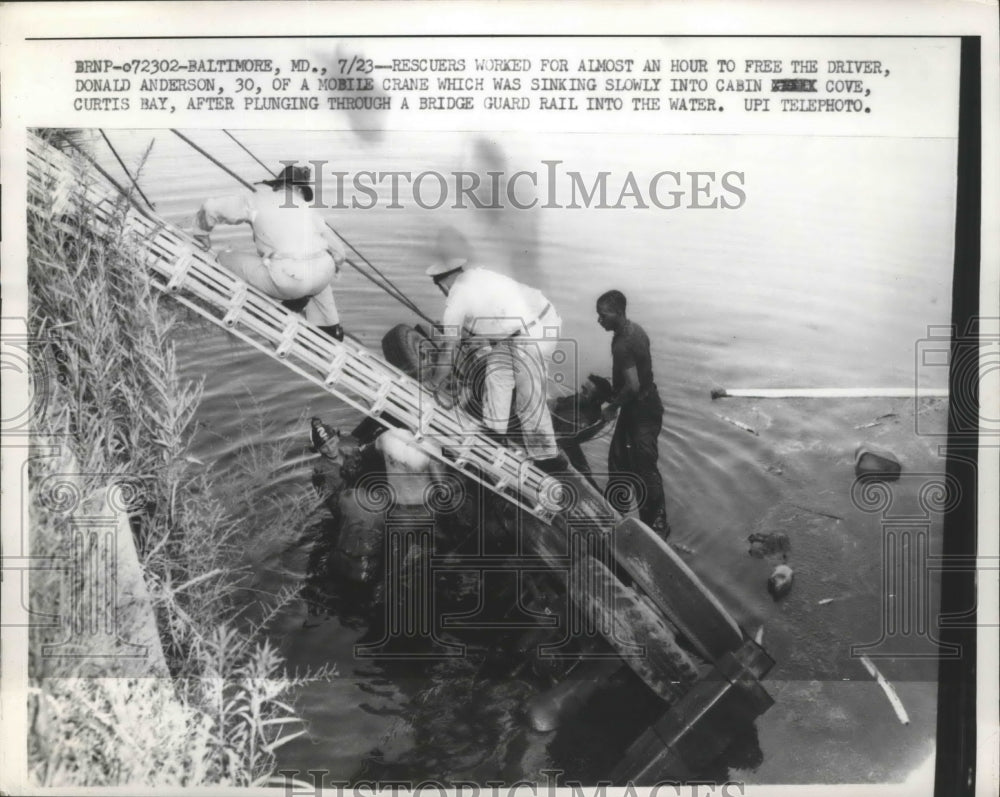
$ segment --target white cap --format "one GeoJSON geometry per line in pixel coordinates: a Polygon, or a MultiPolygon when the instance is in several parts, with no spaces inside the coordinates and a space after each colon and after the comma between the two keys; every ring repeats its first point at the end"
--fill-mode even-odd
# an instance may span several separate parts
{"type": "Polygon", "coordinates": [[[435,278],[462,268],[468,263],[468,258],[450,258],[435,263],[426,269],[425,273],[428,277],[435,278]]]}

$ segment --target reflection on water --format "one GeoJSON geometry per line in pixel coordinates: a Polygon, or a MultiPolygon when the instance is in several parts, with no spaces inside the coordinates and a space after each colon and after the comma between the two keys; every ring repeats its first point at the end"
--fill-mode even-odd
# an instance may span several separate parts
{"type": "MultiPolygon", "coordinates": [[[[441,229],[454,227],[466,237],[478,258],[541,288],[557,307],[575,344],[580,374],[610,372],[609,338],[594,323],[593,300],[603,289],[620,288],[652,340],[655,376],[666,407],[659,454],[676,548],[751,634],[763,626],[765,646],[778,663],[764,683],[777,703],[727,756],[729,775],[765,782],[901,780],[934,749],[936,664],[926,659],[889,658],[879,662],[912,717],[905,730],[849,649],[880,638],[883,615],[882,519],[851,501],[854,447],[864,441],[892,449],[910,474],[943,472],[937,437],[914,430],[944,431],[947,402],[906,400],[766,401],[708,399],[711,387],[897,386],[913,383],[915,347],[930,325],[949,322],[955,143],[948,140],[784,139],[781,146],[751,137],[646,137],[532,136],[511,133],[496,141],[455,134],[412,135],[390,130],[363,139],[346,132],[238,132],[240,141],[268,164],[284,158],[328,159],[333,170],[535,169],[548,157],[581,171],[744,170],[748,201],[739,211],[472,211],[403,209],[330,210],[327,217],[427,313],[439,315],[443,299],[423,276],[441,229]],[[786,533],[796,582],[787,598],[775,603],[765,589],[773,562],[748,555],[749,534],[786,533]]],[[[555,764],[588,778],[600,776],[615,745],[603,728],[622,727],[650,703],[627,673],[593,697],[584,719],[556,735],[527,730],[523,702],[544,684],[532,670],[501,678],[478,649],[465,658],[413,668],[355,660],[352,647],[369,631],[369,617],[348,611],[336,584],[325,583],[274,629],[293,665],[337,663],[343,676],[334,683],[307,687],[299,697],[311,734],[281,751],[284,767],[329,770],[333,779],[385,774],[516,779],[555,764]]],[[[348,429],[361,420],[354,411],[219,331],[192,329],[178,345],[186,375],[207,379],[196,454],[207,461],[232,459],[246,442],[237,418],[255,403],[276,424],[275,439],[307,439],[301,418],[314,414],[348,429]]],[[[128,164],[156,137],[142,185],[162,215],[186,227],[202,198],[240,189],[238,184],[165,131],[108,132],[128,164]]],[[[358,275],[348,271],[335,289],[345,326],[376,351],[383,332],[411,315],[358,275]]],[[[323,556],[309,543],[327,532],[316,527],[284,529],[284,541],[260,555],[258,587],[267,591],[302,581],[323,556]]],[[[263,179],[262,169],[220,132],[200,131],[193,137],[248,180],[263,179]]],[[[892,487],[898,506],[919,514],[919,483],[904,480],[892,487]]],[[[931,552],[940,549],[941,516],[930,511],[925,520],[931,552]]],[[[606,436],[585,446],[596,473],[607,456],[606,436]]],[[[247,231],[233,228],[212,240],[215,245],[249,245],[247,231]]],[[[300,450],[301,462],[282,478],[309,483],[309,454],[300,450]]],[[[943,386],[945,369],[917,369],[921,384],[943,386]]],[[[937,601],[933,576],[928,601],[937,601]]]]}

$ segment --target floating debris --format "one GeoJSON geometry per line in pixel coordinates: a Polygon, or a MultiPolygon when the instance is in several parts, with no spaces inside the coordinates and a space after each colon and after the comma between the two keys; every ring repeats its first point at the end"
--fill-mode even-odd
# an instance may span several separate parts
{"type": "Polygon", "coordinates": [[[813,508],[797,504],[792,504],[793,507],[809,513],[839,521],[844,520],[841,516],[813,508]]]}
{"type": "Polygon", "coordinates": [[[790,592],[794,577],[794,571],[787,565],[778,565],[773,571],[767,582],[768,590],[776,602],[790,592]]]}
{"type": "Polygon", "coordinates": [[[860,657],[861,662],[870,675],[875,678],[877,682],[885,694],[893,708],[900,722],[905,725],[909,725],[909,718],[907,713],[893,686],[888,682],[875,666],[869,657],[862,655],[860,657]]]}
{"type": "Polygon", "coordinates": [[[853,427],[856,430],[870,428],[882,425],[882,422],[887,419],[898,417],[897,413],[891,412],[876,417],[873,421],[853,427]]]}
{"type": "Polygon", "coordinates": [[[763,558],[770,556],[781,555],[784,560],[792,548],[787,534],[779,532],[773,533],[753,533],[747,538],[750,545],[749,554],[755,558],[763,558]]]}
{"type": "Polygon", "coordinates": [[[759,433],[754,429],[746,424],[723,415],[715,413],[719,419],[745,431],[755,436],[759,436],[759,433]]]}
{"type": "Polygon", "coordinates": [[[696,551],[691,547],[679,542],[671,541],[668,543],[675,549],[685,554],[690,555],[695,555],[696,551]]]}
{"type": "Polygon", "coordinates": [[[837,602],[846,600],[855,596],[852,593],[828,598],[826,598],[817,601],[817,605],[827,605],[833,602],[837,602]]]}

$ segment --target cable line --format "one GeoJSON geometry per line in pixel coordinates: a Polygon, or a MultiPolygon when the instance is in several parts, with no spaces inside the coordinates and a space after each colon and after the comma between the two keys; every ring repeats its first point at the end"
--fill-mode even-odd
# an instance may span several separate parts
{"type": "Polygon", "coordinates": [[[248,182],[201,147],[176,129],[170,128],[172,132],[184,141],[190,146],[247,188],[251,190],[255,190],[252,184],[248,182]]]}
{"type": "Polygon", "coordinates": [[[270,173],[272,177],[276,176],[273,170],[271,169],[252,152],[237,139],[227,130],[223,129],[222,132],[224,133],[243,150],[264,169],[270,173]]]}
{"type": "Polygon", "coordinates": [[[131,174],[102,128],[98,130],[100,134],[124,172],[140,195],[149,207],[155,211],[155,206],[148,198],[142,190],[137,181],[131,174]]]}

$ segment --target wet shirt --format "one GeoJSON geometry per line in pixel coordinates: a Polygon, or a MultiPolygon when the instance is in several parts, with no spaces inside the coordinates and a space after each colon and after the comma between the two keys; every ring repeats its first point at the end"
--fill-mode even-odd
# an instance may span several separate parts
{"type": "Polygon", "coordinates": [[[618,393],[625,384],[625,371],[633,366],[637,369],[640,395],[654,385],[649,339],[642,327],[631,321],[627,321],[622,329],[614,334],[611,345],[612,351],[612,384],[614,392],[618,393]]]}
{"type": "Polygon", "coordinates": [[[461,273],[452,286],[447,299],[441,323],[446,328],[464,329],[471,335],[503,338],[523,331],[552,306],[540,291],[521,284],[506,276],[483,268],[474,268],[461,273]]]}
{"type": "Polygon", "coordinates": [[[309,258],[328,251],[338,263],[344,259],[345,253],[341,243],[327,226],[321,214],[297,194],[289,196],[284,189],[274,190],[265,186],[260,190],[207,200],[197,214],[195,225],[208,232],[218,223],[234,224],[245,223],[251,224],[258,253],[262,256],[271,256],[309,258]]]}

